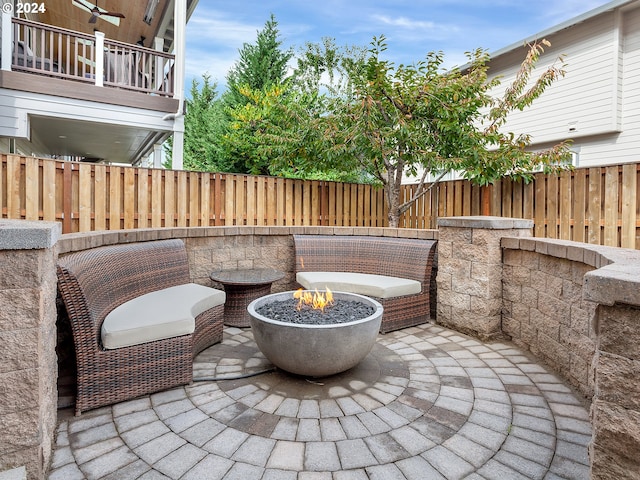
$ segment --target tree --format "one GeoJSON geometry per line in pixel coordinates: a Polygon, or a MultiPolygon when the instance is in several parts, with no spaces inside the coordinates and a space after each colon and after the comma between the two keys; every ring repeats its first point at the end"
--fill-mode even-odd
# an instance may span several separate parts
{"type": "MultiPolygon", "coordinates": [[[[315,168],[362,169],[374,177],[384,189],[388,208],[389,225],[395,228],[404,212],[439,181],[446,172],[454,170],[478,185],[488,185],[505,176],[529,182],[533,177],[533,172],[541,168],[547,173],[569,168],[564,161],[569,157],[568,143],[564,142],[542,151],[532,152],[527,150],[531,143],[530,137],[501,131],[510,112],[526,108],[553,82],[565,74],[562,66],[551,65],[531,84],[531,73],[548,42],[544,41],[532,44],[514,81],[507,88],[502,98],[492,98],[488,92],[500,83],[498,79],[488,80],[488,54],[480,49],[468,54],[469,62],[467,69],[442,70],[443,54],[430,52],[425,60],[413,65],[396,67],[381,57],[386,48],[384,37],[374,38],[365,60],[342,62],[349,87],[328,99],[326,114],[299,120],[307,120],[305,129],[316,133],[307,148],[315,168]],[[424,169],[414,195],[403,203],[400,199],[401,180],[406,171],[416,175],[419,169],[424,169]],[[428,185],[426,179],[429,172],[438,178],[428,185]]],[[[301,136],[284,133],[274,141],[280,150],[276,160],[287,161],[288,152],[298,149],[301,136]]]]}
{"type": "Polygon", "coordinates": [[[286,82],[287,65],[292,56],[292,52],[282,50],[275,18],[272,14],[262,30],[257,32],[256,44],[245,43],[239,51],[240,57],[227,75],[228,88],[223,97],[228,128],[221,144],[231,172],[237,172],[257,174],[268,174],[269,161],[256,149],[262,126],[267,120],[272,111],[271,105],[275,99],[282,97],[286,82]]]}
{"type": "Polygon", "coordinates": [[[240,58],[236,62],[227,75],[227,83],[228,89],[225,95],[225,101],[231,108],[248,103],[241,90],[247,87],[253,90],[261,90],[266,87],[282,83],[287,75],[287,65],[293,54],[291,50],[283,51],[281,48],[282,42],[279,38],[278,24],[273,14],[272,14],[262,30],[258,31],[255,45],[246,43],[239,51],[240,58]]]}
{"type": "MultiPolygon", "coordinates": [[[[193,79],[190,91],[190,97],[186,101],[185,125],[183,163],[185,169],[204,171],[229,171],[230,165],[226,160],[221,146],[221,140],[226,131],[226,118],[223,112],[223,104],[217,92],[217,84],[210,81],[210,77],[204,73],[202,77],[203,82],[201,88],[198,82],[193,79]]],[[[169,161],[167,167],[171,166],[171,155],[172,137],[168,141],[169,148],[165,150],[169,161]]]]}

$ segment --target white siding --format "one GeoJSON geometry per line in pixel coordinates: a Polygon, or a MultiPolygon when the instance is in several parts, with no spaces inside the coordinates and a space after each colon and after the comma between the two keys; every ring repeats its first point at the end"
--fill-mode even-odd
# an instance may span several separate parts
{"type": "MultiPolygon", "coordinates": [[[[563,139],[573,139],[574,150],[578,153],[578,166],[593,166],[619,163],[640,162],[640,71],[640,7],[621,12],[620,33],[616,30],[615,12],[607,12],[584,22],[560,31],[548,38],[553,43],[539,62],[535,78],[561,53],[565,55],[567,75],[555,83],[527,110],[510,115],[505,130],[532,135],[534,147],[546,147],[563,139]],[[569,132],[570,123],[576,126],[576,131],[569,132]]],[[[494,92],[498,97],[514,77],[525,54],[524,48],[498,57],[492,61],[490,73],[494,75],[502,75],[502,90],[494,92]]]]}
{"type": "MultiPolygon", "coordinates": [[[[608,13],[590,21],[559,32],[549,39],[552,45],[541,58],[532,75],[532,82],[562,54],[565,58],[566,65],[566,75],[555,82],[527,110],[512,112],[504,129],[518,133],[530,133],[535,143],[555,142],[567,138],[569,134],[583,136],[612,132],[616,127],[615,108],[617,104],[614,87],[617,80],[614,70],[614,48],[613,13],[608,13]],[[570,134],[569,125],[575,125],[577,130],[570,134]]],[[[495,96],[501,96],[502,92],[513,80],[521,62],[524,58],[525,50],[521,49],[491,63],[490,75],[502,75],[502,85],[495,92],[495,96]]]]}

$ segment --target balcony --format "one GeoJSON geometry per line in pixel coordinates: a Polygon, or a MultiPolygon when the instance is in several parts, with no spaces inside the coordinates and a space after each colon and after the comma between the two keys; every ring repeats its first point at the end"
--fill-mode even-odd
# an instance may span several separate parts
{"type": "Polygon", "coordinates": [[[174,96],[174,55],[139,46],[108,39],[100,32],[90,35],[23,19],[12,18],[13,34],[10,43],[11,57],[11,71],[20,72],[86,84],[169,98],[174,96]]]}
{"type": "MultiPolygon", "coordinates": [[[[149,161],[149,157],[173,132],[173,121],[170,116],[180,109],[176,61],[175,54],[121,41],[125,36],[115,40],[98,31],[91,34],[2,14],[1,53],[8,52],[1,57],[0,86],[0,118],[0,147],[3,139],[11,139],[13,151],[20,154],[79,161],[134,164],[149,161]]],[[[9,152],[9,142],[5,140],[4,147],[9,152]]]]}

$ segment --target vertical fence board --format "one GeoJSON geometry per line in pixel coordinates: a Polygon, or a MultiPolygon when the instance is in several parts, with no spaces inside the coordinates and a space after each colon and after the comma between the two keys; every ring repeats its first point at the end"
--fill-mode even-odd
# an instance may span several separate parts
{"type": "Polygon", "coordinates": [[[502,203],[501,199],[502,193],[502,180],[497,180],[492,186],[490,190],[491,194],[490,215],[502,216],[501,209],[502,203]]]}
{"type": "Polygon", "coordinates": [[[207,227],[211,225],[211,220],[212,216],[211,211],[211,174],[207,172],[202,172],[199,179],[200,204],[199,207],[199,225],[207,227]]]}
{"type": "Polygon", "coordinates": [[[589,190],[588,221],[589,228],[588,235],[588,243],[595,244],[601,244],[601,215],[602,191],[601,168],[589,168],[589,190]]]}
{"type": "Polygon", "coordinates": [[[246,194],[247,188],[246,184],[247,178],[245,175],[236,175],[235,196],[235,208],[234,213],[235,221],[235,225],[246,225],[248,220],[247,217],[246,194]]]}
{"type": "Polygon", "coordinates": [[[277,210],[277,220],[276,225],[286,225],[284,218],[285,214],[286,196],[284,180],[283,178],[278,178],[276,181],[277,210]]]}
{"type": "Polygon", "coordinates": [[[522,218],[529,219],[534,219],[534,206],[535,184],[534,182],[530,182],[526,184],[523,184],[522,205],[522,218]]]}
{"type": "Polygon", "coordinates": [[[266,202],[266,212],[265,225],[277,225],[277,202],[275,184],[275,179],[269,176],[266,180],[266,190],[265,194],[266,202]]]}
{"type": "Polygon", "coordinates": [[[234,219],[235,215],[234,206],[235,193],[236,177],[235,175],[225,175],[224,180],[224,187],[223,192],[224,198],[224,226],[230,226],[234,225],[234,219]]]}
{"type": "MultiPolygon", "coordinates": [[[[57,165],[55,162],[43,160],[43,176],[42,187],[43,191],[42,195],[43,211],[43,220],[48,221],[57,221],[56,189],[57,191],[56,170],[57,165]]],[[[0,208],[2,205],[2,196],[1,192],[2,188],[2,175],[0,175],[0,208]]],[[[0,174],[2,170],[0,166],[0,174]]],[[[0,209],[0,217],[1,215],[1,207],[0,209]]]]}
{"type": "Polygon", "coordinates": [[[321,182],[317,181],[312,181],[311,184],[312,189],[311,196],[311,225],[323,225],[321,210],[322,206],[321,202],[322,198],[322,194],[321,189],[322,189],[321,182]]]}
{"type": "Polygon", "coordinates": [[[21,160],[19,156],[13,155],[9,155],[7,158],[7,174],[6,178],[7,202],[7,218],[12,219],[21,219],[21,196],[20,192],[21,180],[21,160]]]}
{"type": "Polygon", "coordinates": [[[328,226],[335,226],[336,224],[337,192],[337,187],[335,182],[330,182],[328,185],[328,213],[327,211],[328,219],[328,226]]]}
{"type": "Polygon", "coordinates": [[[462,214],[463,216],[467,216],[472,215],[473,198],[473,187],[471,183],[466,181],[462,183],[463,191],[462,199],[463,197],[462,214]]]}
{"type": "Polygon", "coordinates": [[[500,211],[499,215],[507,217],[512,217],[516,215],[513,212],[513,204],[512,200],[513,186],[513,182],[509,179],[501,180],[501,188],[496,190],[500,195],[500,211]]]}
{"type": "Polygon", "coordinates": [[[252,176],[246,176],[246,225],[254,226],[256,223],[256,177],[252,176]]]}
{"type": "Polygon", "coordinates": [[[256,185],[256,225],[260,226],[265,225],[266,217],[266,213],[267,199],[265,195],[265,190],[267,179],[262,177],[258,177],[256,185]]]}
{"type": "Polygon", "coordinates": [[[107,230],[107,204],[108,200],[107,181],[107,170],[105,166],[99,165],[94,165],[93,169],[94,175],[94,226],[95,230],[107,230]]]}
{"type": "Polygon", "coordinates": [[[213,185],[214,213],[214,226],[219,226],[224,224],[222,219],[223,213],[223,206],[224,204],[223,199],[222,174],[215,174],[213,185]]]}
{"type": "Polygon", "coordinates": [[[120,179],[121,167],[110,166],[108,170],[109,200],[108,215],[109,223],[108,230],[119,230],[121,227],[120,219],[121,221],[121,188],[120,179]]]}
{"type": "Polygon", "coordinates": [[[534,237],[544,238],[546,234],[546,177],[541,174],[537,174],[534,178],[535,197],[534,212],[534,237]]]}
{"type": "Polygon", "coordinates": [[[336,187],[336,225],[339,226],[346,225],[344,214],[345,206],[345,190],[348,185],[340,183],[336,187]]]}
{"type": "Polygon", "coordinates": [[[621,247],[636,249],[636,231],[638,202],[637,191],[637,173],[638,169],[635,164],[622,165],[622,201],[621,224],[621,247]]]}
{"type": "Polygon", "coordinates": [[[296,183],[296,189],[295,198],[297,199],[296,204],[302,206],[301,207],[299,217],[301,222],[300,225],[313,225],[312,220],[311,209],[312,191],[309,182],[304,182],[300,181],[296,183]],[[300,204],[300,200],[302,200],[301,205],[300,204]]]}
{"type": "Polygon", "coordinates": [[[558,238],[558,176],[552,174],[547,177],[547,224],[546,237],[555,239],[558,238]]]}
{"type": "Polygon", "coordinates": [[[570,241],[571,237],[572,200],[571,183],[571,172],[563,172],[560,174],[559,185],[559,196],[560,200],[559,205],[559,231],[560,233],[559,238],[570,241]]]}
{"type": "Polygon", "coordinates": [[[79,175],[79,232],[87,232],[92,230],[91,214],[95,207],[92,204],[92,187],[95,187],[95,183],[91,181],[92,177],[92,172],[93,166],[89,164],[80,164],[78,169],[79,175]]]}
{"type": "Polygon", "coordinates": [[[609,246],[618,246],[618,203],[619,199],[618,190],[619,181],[618,166],[605,167],[604,218],[604,245],[609,246]]]}
{"type": "Polygon", "coordinates": [[[190,172],[188,175],[188,216],[188,226],[200,226],[200,185],[198,172],[190,172]]]}
{"type": "Polygon", "coordinates": [[[135,179],[136,169],[129,167],[123,167],[123,191],[124,213],[124,229],[131,229],[135,227],[135,213],[136,203],[135,179]]]}
{"type": "Polygon", "coordinates": [[[176,214],[175,205],[176,207],[175,198],[175,192],[176,188],[175,175],[173,171],[169,170],[164,172],[164,227],[175,227],[176,214]]]}
{"type": "Polygon", "coordinates": [[[175,201],[176,208],[175,208],[177,223],[177,227],[187,227],[187,215],[189,202],[188,193],[188,177],[187,179],[188,172],[184,171],[175,171],[176,187],[177,187],[175,201]]]}
{"type": "Polygon", "coordinates": [[[285,197],[284,206],[285,204],[284,213],[284,225],[293,225],[294,223],[295,214],[293,202],[293,182],[284,182],[284,193],[285,197]]]}
{"type": "Polygon", "coordinates": [[[585,242],[586,236],[585,226],[586,210],[586,178],[587,170],[576,170],[573,175],[573,224],[572,240],[580,242],[585,242]]]}
{"type": "Polygon", "coordinates": [[[137,206],[138,204],[137,213],[137,224],[138,228],[149,228],[149,213],[150,209],[149,200],[150,192],[149,175],[152,170],[139,168],[137,171],[137,206]]]}
{"type": "Polygon", "coordinates": [[[26,158],[25,169],[25,218],[28,220],[39,220],[39,193],[40,189],[39,160],[33,157],[26,158]]]}
{"type": "Polygon", "coordinates": [[[152,207],[151,212],[151,224],[152,228],[159,228],[163,226],[162,221],[164,203],[162,193],[164,191],[163,186],[163,171],[158,169],[152,170],[151,179],[151,203],[152,207]]]}

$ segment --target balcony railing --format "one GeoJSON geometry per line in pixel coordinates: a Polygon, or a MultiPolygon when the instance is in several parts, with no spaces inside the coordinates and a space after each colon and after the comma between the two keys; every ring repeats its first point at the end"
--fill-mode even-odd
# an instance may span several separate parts
{"type": "Polygon", "coordinates": [[[115,87],[132,91],[169,97],[174,96],[174,55],[135,45],[128,44],[104,38],[104,34],[97,32],[95,36],[18,18],[12,18],[13,32],[11,49],[12,53],[11,70],[25,72],[109,87],[115,87]]]}

